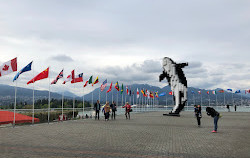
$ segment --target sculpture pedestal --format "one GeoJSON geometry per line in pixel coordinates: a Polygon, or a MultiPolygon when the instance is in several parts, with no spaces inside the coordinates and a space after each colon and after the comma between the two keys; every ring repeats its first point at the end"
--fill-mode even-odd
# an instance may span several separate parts
{"type": "Polygon", "coordinates": [[[180,114],[170,113],[168,114],[163,114],[163,116],[171,116],[180,117],[180,114]]]}

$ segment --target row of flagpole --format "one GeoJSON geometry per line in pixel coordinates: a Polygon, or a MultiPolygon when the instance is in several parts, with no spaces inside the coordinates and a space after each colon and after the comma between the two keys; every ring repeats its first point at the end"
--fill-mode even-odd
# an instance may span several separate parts
{"type": "MultiPolygon", "coordinates": [[[[34,74],[34,67],[33,60],[32,62],[22,69],[17,73],[12,82],[16,81],[15,88],[15,95],[14,112],[14,116],[13,125],[15,125],[15,118],[17,99],[17,79],[22,72],[30,71],[32,65],[33,75],[33,79],[26,83],[28,84],[33,83],[33,101],[32,120],[32,124],[34,124],[34,120],[35,94],[34,95],[35,87],[35,82],[42,79],[49,78],[49,88],[48,109],[48,122],[49,124],[50,116],[50,89],[51,89],[50,85],[52,84],[56,84],[57,81],[61,78],[63,78],[63,69],[60,73],[55,80],[50,83],[49,70],[49,66],[47,69],[40,73],[36,76],[34,74]]],[[[4,65],[3,63],[4,67],[2,70],[5,70],[6,72],[1,72],[1,70],[0,71],[0,76],[5,75],[11,72],[17,71],[17,62],[17,58],[11,60],[11,64],[8,65],[7,61],[4,65]],[[7,72],[7,67],[8,66],[11,66],[12,70],[7,72]],[[13,65],[16,65],[16,67],[13,67],[13,65]]],[[[158,95],[158,91],[157,93],[155,92],[155,98],[154,96],[154,92],[148,91],[143,89],[141,92],[142,93],[144,97],[142,97],[141,101],[141,105],[154,104],[154,101],[151,100],[151,104],[149,101],[150,101],[151,93],[152,93],[154,99],[159,97],[160,95],[156,97],[156,94],[158,95]]],[[[71,81],[71,83],[83,82],[82,75],[82,73],[78,75],[80,77],[76,78],[75,77],[74,70],[73,70],[70,75],[66,78],[63,84],[64,84],[69,81],[71,81]],[[77,79],[79,79],[80,78],[79,82],[77,79]]],[[[97,83],[99,82],[97,77],[93,84],[92,81],[92,75],[89,80],[88,80],[83,87],[83,115],[84,113],[84,106],[85,108],[84,101],[84,88],[87,83],[91,84],[92,82],[92,86],[97,83]]],[[[75,96],[73,96],[73,117],[74,119],[75,105],[75,96]]],[[[62,93],[62,116],[63,118],[64,94],[64,93],[62,93]]],[[[115,87],[116,89],[118,85],[117,93],[117,104],[118,102],[118,96],[119,86],[118,82],[117,82],[115,87]]],[[[107,100],[107,93],[112,90],[112,81],[110,87],[110,88],[106,93],[106,102],[107,100]]],[[[92,92],[92,107],[93,105],[93,90],[92,92]]],[[[125,92],[125,102],[127,102],[127,97],[125,92]]],[[[100,99],[100,94],[102,90],[100,88],[99,95],[99,101],[100,99]]],[[[122,86],[121,93],[122,95],[123,93],[123,83],[122,86]]],[[[132,102],[131,97],[129,98],[129,100],[130,104],[132,102]]],[[[128,96],[128,86],[126,86],[127,94],[128,96]]],[[[225,92],[224,94],[224,106],[225,104],[225,92]]],[[[113,101],[113,90],[112,92],[112,103],[113,101]]],[[[233,99],[233,92],[232,95],[232,103],[234,102],[233,99]]],[[[137,99],[140,104],[140,101],[139,96],[137,99]]],[[[131,88],[130,86],[130,97],[131,96],[131,88]]],[[[122,96],[122,104],[123,102],[123,98],[124,100],[123,95],[122,96]]],[[[201,105],[202,103],[202,94],[201,96],[201,105]]],[[[242,94],[241,96],[241,105],[242,103],[242,94]]],[[[210,104],[210,95],[209,97],[209,106],[210,104]]],[[[168,104],[167,101],[167,96],[166,99],[166,105],[168,104]]],[[[216,105],[217,103],[217,95],[216,97],[216,105]]],[[[137,96],[138,94],[138,87],[137,89],[137,96]]],[[[232,93],[232,89],[227,89],[230,90],[232,93]]],[[[75,83],[74,85],[74,90],[75,88],[75,83]]],[[[133,104],[134,102],[134,97],[133,99],[133,104]]],[[[195,100],[194,98],[194,102],[195,104],[195,100]]]]}

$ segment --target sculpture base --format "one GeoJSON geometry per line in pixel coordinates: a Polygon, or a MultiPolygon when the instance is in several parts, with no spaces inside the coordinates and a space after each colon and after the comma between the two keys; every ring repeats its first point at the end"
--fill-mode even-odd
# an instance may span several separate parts
{"type": "Polygon", "coordinates": [[[180,117],[180,114],[172,113],[168,113],[170,114],[163,114],[163,116],[171,116],[180,117]]]}

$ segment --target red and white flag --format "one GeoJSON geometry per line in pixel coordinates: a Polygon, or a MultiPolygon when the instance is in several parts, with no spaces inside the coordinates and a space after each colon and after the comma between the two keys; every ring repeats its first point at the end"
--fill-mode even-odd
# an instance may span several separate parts
{"type": "Polygon", "coordinates": [[[0,66],[0,77],[6,75],[15,71],[17,71],[17,58],[15,58],[11,60],[4,63],[0,66]]]}
{"type": "Polygon", "coordinates": [[[73,79],[72,78],[71,83],[73,83],[83,82],[83,73],[81,73],[77,76],[78,77],[73,79]]]}
{"type": "Polygon", "coordinates": [[[69,74],[63,83],[64,84],[67,82],[74,80],[75,76],[74,70],[73,70],[70,75],[69,74]]]}
{"type": "Polygon", "coordinates": [[[86,87],[89,81],[87,80],[83,87],[86,87]]]}
{"type": "Polygon", "coordinates": [[[173,92],[171,91],[170,90],[169,95],[173,95],[173,92]]]}
{"type": "Polygon", "coordinates": [[[128,96],[129,94],[128,85],[127,87],[126,85],[126,92],[128,96]]]}
{"type": "Polygon", "coordinates": [[[139,89],[137,87],[137,98],[139,98],[139,89]]]}
{"type": "Polygon", "coordinates": [[[112,81],[109,89],[108,89],[106,93],[109,93],[112,89],[112,81]]]}

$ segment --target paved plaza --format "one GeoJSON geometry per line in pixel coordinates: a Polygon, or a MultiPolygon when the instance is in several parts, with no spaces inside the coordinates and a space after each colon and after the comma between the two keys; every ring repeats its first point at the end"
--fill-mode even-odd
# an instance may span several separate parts
{"type": "Polygon", "coordinates": [[[0,127],[0,158],[19,157],[82,157],[103,157],[108,158],[131,157],[147,158],[162,157],[177,158],[186,157],[191,158],[200,157],[204,158],[223,157],[228,158],[232,157],[243,158],[250,158],[250,113],[226,112],[222,113],[223,117],[219,121],[218,133],[210,133],[213,129],[213,119],[209,117],[203,111],[203,117],[201,121],[202,126],[197,128],[197,123],[192,112],[182,112],[180,117],[172,117],[162,116],[163,112],[148,112],[148,113],[131,114],[131,120],[125,120],[123,116],[118,116],[116,121],[112,120],[105,122],[102,117],[99,122],[92,119],[68,121],[62,123],[42,124],[18,126],[16,128],[8,127],[0,127]]]}

